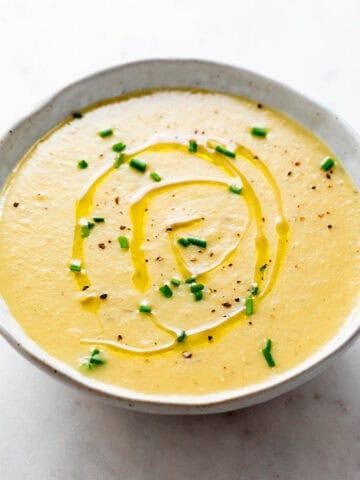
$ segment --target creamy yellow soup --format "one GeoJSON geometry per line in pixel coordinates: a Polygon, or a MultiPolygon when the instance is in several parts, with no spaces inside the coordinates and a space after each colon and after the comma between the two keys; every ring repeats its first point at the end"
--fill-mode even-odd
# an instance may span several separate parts
{"type": "Polygon", "coordinates": [[[203,394],[245,387],[288,370],[306,359],[333,337],[359,300],[359,195],[337,158],[312,134],[282,114],[242,98],[204,91],[158,90],[118,99],[89,109],[59,125],[28,152],[3,191],[0,225],[0,293],[24,331],[48,353],[93,378],[140,392],[170,394],[203,394]]]}

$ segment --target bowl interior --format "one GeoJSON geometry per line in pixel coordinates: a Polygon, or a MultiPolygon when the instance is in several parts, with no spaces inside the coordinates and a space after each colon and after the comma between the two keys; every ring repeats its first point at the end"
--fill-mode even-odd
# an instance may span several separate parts
{"type": "MultiPolygon", "coordinates": [[[[286,114],[305,126],[325,142],[341,160],[356,185],[360,186],[360,144],[356,134],[334,114],[285,86],[279,83],[242,69],[215,63],[193,60],[149,60],[120,66],[88,77],[67,87],[14,127],[0,142],[0,186],[16,166],[17,162],[36,141],[70,114],[102,100],[120,96],[133,91],[159,87],[195,87],[235,94],[263,103],[286,114]]],[[[145,395],[98,382],[85,377],[49,355],[28,338],[8,311],[4,302],[0,297],[0,333],[24,355],[48,371],[58,373],[62,379],[118,404],[144,411],[163,413],[203,413],[227,410],[251,405],[276,396],[314,376],[325,364],[328,359],[338,353],[354,338],[360,329],[360,308],[351,314],[336,336],[320,350],[300,365],[270,380],[240,390],[203,396],[167,396],[145,395]]]]}

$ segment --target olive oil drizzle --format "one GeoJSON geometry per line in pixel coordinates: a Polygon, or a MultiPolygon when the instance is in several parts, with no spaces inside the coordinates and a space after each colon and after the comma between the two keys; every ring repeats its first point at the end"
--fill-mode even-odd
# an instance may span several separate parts
{"type": "MultiPolygon", "coordinates": [[[[148,207],[152,199],[163,192],[181,186],[205,184],[212,186],[229,187],[229,183],[222,180],[207,178],[200,178],[196,179],[185,179],[169,182],[164,182],[160,185],[150,188],[143,192],[140,198],[133,202],[130,208],[130,215],[133,232],[131,247],[130,249],[134,268],[133,282],[135,287],[142,293],[146,292],[150,286],[150,281],[148,273],[147,265],[145,261],[144,243],[145,225],[148,207]]],[[[174,254],[184,279],[195,274],[185,266],[178,248],[173,240],[172,242],[174,254]]],[[[196,219],[178,223],[181,225],[192,226],[200,221],[196,219]]],[[[202,273],[206,273],[207,270],[202,273]]]]}
{"type": "MultiPolygon", "coordinates": [[[[284,214],[280,190],[271,172],[265,163],[251,151],[242,145],[238,145],[236,149],[237,156],[244,159],[260,171],[260,172],[269,184],[273,193],[278,215],[275,227],[277,235],[277,244],[275,252],[275,258],[272,264],[272,274],[267,277],[267,282],[265,287],[259,295],[263,297],[269,293],[274,286],[280,271],[281,265],[286,253],[290,230],[289,225],[284,214]]],[[[255,278],[259,279],[259,269],[255,278]]],[[[265,261],[264,263],[256,266],[258,267],[268,262],[265,261]]],[[[259,244],[261,247],[261,239],[259,239],[259,244]]]]}
{"type": "MultiPolygon", "coordinates": [[[[238,178],[242,184],[241,198],[245,203],[248,211],[249,221],[245,229],[245,236],[253,224],[256,230],[255,243],[254,282],[259,285],[260,293],[254,303],[260,301],[273,287],[280,270],[282,261],[285,256],[289,233],[288,224],[284,216],[280,191],[270,171],[263,161],[241,144],[235,147],[236,159],[231,159],[212,149],[213,140],[204,145],[198,143],[197,151],[191,155],[209,162],[233,178],[238,178]],[[268,267],[265,275],[260,270],[261,266],[268,263],[272,253],[269,242],[264,232],[262,207],[258,198],[250,183],[239,167],[241,160],[245,160],[258,170],[266,180],[272,190],[278,216],[275,226],[277,241],[274,259],[268,267]]],[[[143,294],[151,287],[144,251],[145,227],[148,209],[151,202],[156,196],[175,188],[199,184],[204,184],[218,188],[229,188],[231,183],[222,179],[198,177],[200,178],[183,178],[149,185],[136,193],[129,210],[132,227],[132,237],[129,250],[134,268],[133,279],[134,287],[143,294]]],[[[89,217],[93,207],[95,194],[106,178],[117,170],[112,163],[100,171],[76,203],[75,228],[72,252],[72,258],[81,260],[82,272],[75,275],[78,287],[81,291],[85,285],[91,285],[90,276],[86,269],[84,249],[84,240],[81,236],[80,219],[89,217]]],[[[81,342],[106,346],[117,351],[136,354],[150,354],[169,351],[178,348],[176,339],[182,331],[160,322],[152,312],[149,318],[159,328],[173,338],[164,345],[142,349],[104,339],[82,339],[81,342]]],[[[242,306],[235,311],[203,326],[186,331],[187,343],[194,344],[202,343],[207,334],[223,334],[237,321],[243,318],[244,307],[242,306]]],[[[129,150],[124,154],[124,163],[128,163],[130,159],[148,152],[165,152],[177,151],[188,153],[188,142],[172,141],[151,141],[137,149],[129,150]]],[[[193,226],[201,222],[201,217],[184,221],[174,222],[168,232],[170,243],[180,272],[184,278],[194,275],[194,271],[184,262],[175,237],[176,230],[193,226]]],[[[207,269],[195,273],[198,281],[205,281],[209,272],[220,267],[235,254],[240,244],[240,239],[222,257],[216,264],[207,269]]],[[[85,305],[96,313],[102,301],[97,298],[85,305]]]]}

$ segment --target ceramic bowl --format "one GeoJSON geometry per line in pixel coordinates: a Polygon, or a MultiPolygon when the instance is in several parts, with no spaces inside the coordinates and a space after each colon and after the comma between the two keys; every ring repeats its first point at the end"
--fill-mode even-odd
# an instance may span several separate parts
{"type": "MultiPolygon", "coordinates": [[[[360,182],[360,142],[356,134],[333,113],[282,84],[246,70],[221,64],[195,60],[148,60],[123,65],[92,75],[65,88],[12,128],[0,142],[0,184],[2,184],[28,149],[41,137],[70,114],[102,100],[120,96],[133,91],[158,87],[196,87],[236,94],[265,104],[286,114],[305,126],[323,140],[342,161],[348,172],[359,186],[360,182]]],[[[192,414],[220,412],[244,407],[268,400],[293,388],[310,379],[321,371],[354,340],[360,330],[360,308],[345,320],[338,334],[321,349],[301,364],[284,373],[263,382],[236,390],[202,396],[154,395],[143,394],[99,382],[83,375],[46,353],[26,335],[9,312],[4,302],[0,298],[0,333],[22,355],[52,375],[86,392],[117,405],[145,412],[172,414],[192,414]]]]}

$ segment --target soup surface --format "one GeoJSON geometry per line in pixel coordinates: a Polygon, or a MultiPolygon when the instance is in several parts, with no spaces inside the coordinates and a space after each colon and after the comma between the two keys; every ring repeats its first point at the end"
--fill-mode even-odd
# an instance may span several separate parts
{"type": "Polygon", "coordinates": [[[274,110],[241,98],[203,91],[159,90],[126,97],[88,109],[63,122],[30,150],[4,188],[0,224],[0,293],[24,331],[48,353],[95,379],[144,393],[203,394],[248,386],[294,367],[323,346],[337,331],[359,299],[359,195],[339,162],[324,144],[299,125],[274,110]]]}

